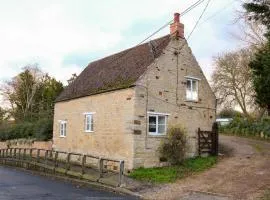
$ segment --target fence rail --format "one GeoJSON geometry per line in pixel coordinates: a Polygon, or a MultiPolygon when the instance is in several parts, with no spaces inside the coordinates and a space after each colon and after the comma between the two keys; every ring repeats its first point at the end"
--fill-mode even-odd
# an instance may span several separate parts
{"type": "Polygon", "coordinates": [[[124,161],[107,158],[99,157],[91,155],[86,154],[72,153],[68,152],[51,150],[31,148],[9,148],[5,149],[0,149],[0,162],[4,164],[15,164],[16,166],[28,168],[38,169],[42,169],[46,172],[59,173],[77,177],[93,181],[104,183],[106,177],[113,177],[109,184],[117,183],[116,187],[117,186],[121,186],[123,184],[124,172],[124,161]]]}

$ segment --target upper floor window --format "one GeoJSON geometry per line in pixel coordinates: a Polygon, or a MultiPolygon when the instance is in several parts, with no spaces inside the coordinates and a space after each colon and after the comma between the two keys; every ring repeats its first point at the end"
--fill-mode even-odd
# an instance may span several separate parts
{"type": "Polygon", "coordinates": [[[85,113],[85,132],[93,132],[94,131],[93,126],[93,113],[85,113]]]}
{"type": "Polygon", "coordinates": [[[67,123],[67,121],[60,121],[60,137],[66,137],[67,123]]]}
{"type": "Polygon", "coordinates": [[[148,120],[148,131],[150,135],[166,135],[167,129],[167,120],[168,114],[156,113],[150,113],[149,111],[148,120]]]}
{"type": "Polygon", "coordinates": [[[192,78],[187,78],[186,87],[186,99],[189,100],[194,101],[198,101],[198,81],[199,83],[198,79],[192,78]]]}

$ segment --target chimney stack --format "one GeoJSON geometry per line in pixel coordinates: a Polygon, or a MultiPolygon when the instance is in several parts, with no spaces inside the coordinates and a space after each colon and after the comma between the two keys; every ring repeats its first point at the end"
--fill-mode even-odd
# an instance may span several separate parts
{"type": "Polygon", "coordinates": [[[179,13],[175,13],[174,16],[174,21],[171,25],[170,23],[170,32],[171,36],[178,38],[181,37],[179,38],[184,38],[184,24],[180,23],[180,15],[179,13]]]}

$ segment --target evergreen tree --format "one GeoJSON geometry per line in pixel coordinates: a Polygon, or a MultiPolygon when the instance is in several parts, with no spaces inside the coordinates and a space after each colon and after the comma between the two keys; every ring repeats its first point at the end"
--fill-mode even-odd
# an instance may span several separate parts
{"type": "Polygon", "coordinates": [[[267,108],[269,117],[270,115],[270,0],[254,0],[250,3],[245,3],[244,6],[246,10],[250,20],[253,20],[259,22],[265,26],[267,30],[266,36],[268,40],[266,44],[257,52],[254,58],[250,63],[250,67],[252,68],[253,76],[253,81],[256,94],[256,100],[259,105],[263,107],[267,108]]]}

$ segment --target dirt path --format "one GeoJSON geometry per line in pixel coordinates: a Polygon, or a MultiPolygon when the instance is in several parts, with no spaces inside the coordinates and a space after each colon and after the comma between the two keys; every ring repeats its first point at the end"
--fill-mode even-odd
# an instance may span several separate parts
{"type": "Polygon", "coordinates": [[[152,188],[139,191],[145,198],[150,199],[197,199],[255,199],[261,195],[267,188],[270,188],[270,143],[254,140],[229,136],[221,136],[220,141],[221,153],[224,153],[223,159],[213,168],[205,172],[176,182],[171,184],[162,185],[152,188]],[[191,191],[196,191],[213,193],[217,193],[216,197],[193,198],[190,194],[195,192],[191,191]]]}

